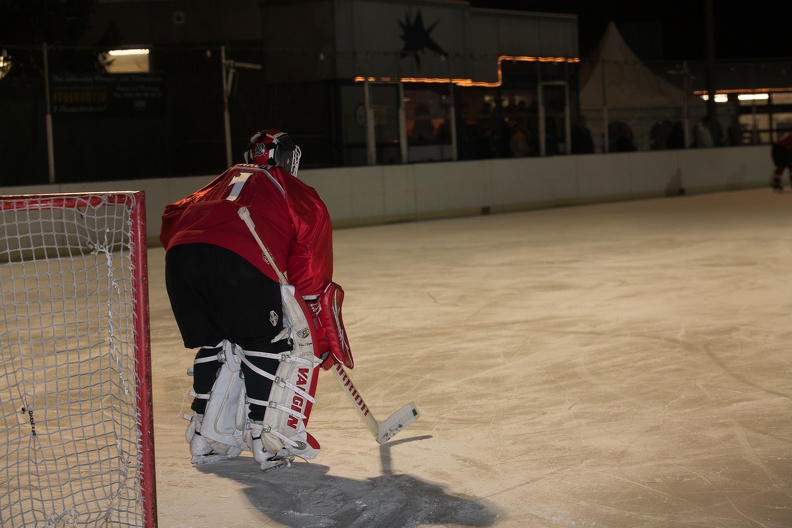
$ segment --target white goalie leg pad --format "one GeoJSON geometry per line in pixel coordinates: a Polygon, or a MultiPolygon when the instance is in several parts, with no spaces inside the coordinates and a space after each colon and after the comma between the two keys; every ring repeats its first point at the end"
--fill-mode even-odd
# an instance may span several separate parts
{"type": "Polygon", "coordinates": [[[288,338],[292,344],[292,351],[273,355],[260,352],[245,352],[246,355],[258,355],[264,357],[273,357],[281,360],[274,376],[261,370],[246,362],[256,373],[272,380],[272,387],[267,401],[253,400],[248,397],[248,402],[267,407],[261,423],[248,424],[250,444],[253,448],[253,440],[260,436],[263,448],[271,455],[280,453],[284,449],[293,454],[305,459],[313,459],[319,454],[319,443],[306,431],[305,426],[315,400],[313,396],[316,389],[318,370],[321,360],[314,353],[313,331],[305,312],[309,311],[302,301],[297,299],[292,286],[282,284],[281,289],[285,329],[281,337],[288,338]]]}
{"type": "Polygon", "coordinates": [[[247,410],[246,410],[244,381],[241,376],[241,354],[235,345],[225,340],[222,344],[221,360],[223,364],[219,370],[218,375],[208,399],[206,408],[202,423],[201,434],[211,442],[216,451],[226,450],[228,455],[236,456],[249,447],[244,438],[247,410]]]}
{"type": "Polygon", "coordinates": [[[191,463],[196,465],[210,463],[237,457],[242,452],[235,447],[208,440],[201,432],[204,415],[198,414],[190,415],[186,413],[183,417],[190,422],[186,431],[186,439],[190,445],[191,459],[191,463]]]}
{"type": "MultiPolygon", "coordinates": [[[[249,437],[248,442],[256,458],[279,453],[284,449],[305,459],[312,459],[318,455],[320,445],[305,431],[305,423],[315,400],[312,395],[300,387],[309,385],[311,381],[311,372],[315,372],[320,360],[306,362],[285,353],[275,376],[267,375],[273,382],[268,401],[258,400],[248,397],[246,402],[266,407],[263,422],[252,422],[248,424],[249,437]],[[259,439],[265,453],[259,453],[255,442],[259,439]]],[[[262,375],[267,373],[256,371],[262,375]]]]}

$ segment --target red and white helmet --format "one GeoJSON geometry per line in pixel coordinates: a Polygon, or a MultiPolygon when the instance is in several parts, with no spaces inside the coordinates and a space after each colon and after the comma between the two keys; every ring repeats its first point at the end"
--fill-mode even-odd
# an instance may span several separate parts
{"type": "Polygon", "coordinates": [[[272,129],[258,132],[251,137],[249,145],[243,154],[245,163],[254,164],[270,167],[281,167],[296,176],[298,169],[301,152],[287,133],[272,129]]]}

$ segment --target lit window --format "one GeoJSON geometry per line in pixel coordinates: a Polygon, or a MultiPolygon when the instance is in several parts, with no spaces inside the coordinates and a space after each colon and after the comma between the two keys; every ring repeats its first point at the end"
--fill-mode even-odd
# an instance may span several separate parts
{"type": "Polygon", "coordinates": [[[111,50],[101,54],[99,58],[107,73],[147,73],[150,71],[149,64],[149,49],[118,49],[116,50],[111,50]]]}
{"type": "Polygon", "coordinates": [[[788,92],[783,92],[779,93],[772,93],[772,100],[773,104],[777,105],[788,104],[792,103],[792,93],[788,92]]]}

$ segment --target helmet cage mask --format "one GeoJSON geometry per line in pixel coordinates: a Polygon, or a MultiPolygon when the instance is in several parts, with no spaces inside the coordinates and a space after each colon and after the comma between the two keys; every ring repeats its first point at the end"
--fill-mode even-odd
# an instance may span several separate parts
{"type": "Polygon", "coordinates": [[[287,133],[274,130],[269,130],[255,133],[251,138],[248,147],[243,154],[245,162],[270,167],[281,167],[296,176],[298,171],[301,152],[287,133]]]}

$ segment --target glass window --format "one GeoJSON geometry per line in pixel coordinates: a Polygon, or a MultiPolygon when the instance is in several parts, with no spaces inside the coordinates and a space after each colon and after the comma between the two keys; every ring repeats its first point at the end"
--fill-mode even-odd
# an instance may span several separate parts
{"type": "Polygon", "coordinates": [[[775,139],[779,138],[788,131],[792,130],[792,113],[785,112],[787,113],[781,113],[773,114],[774,127],[776,131],[776,135],[775,139]]]}
{"type": "Polygon", "coordinates": [[[783,93],[775,93],[771,94],[771,99],[774,105],[788,104],[792,104],[792,93],[788,92],[783,93]]]}
{"type": "Polygon", "coordinates": [[[739,120],[744,136],[746,142],[752,144],[766,144],[770,142],[770,122],[768,114],[741,114],[739,120]]]}
{"type": "Polygon", "coordinates": [[[404,88],[404,111],[405,115],[409,162],[421,162],[447,160],[453,159],[451,124],[451,116],[453,109],[448,86],[443,85],[415,88],[406,84],[404,88]]]}
{"type": "Polygon", "coordinates": [[[115,49],[100,54],[99,60],[107,73],[115,73],[119,74],[132,73],[149,73],[150,69],[148,49],[115,49]]]}

